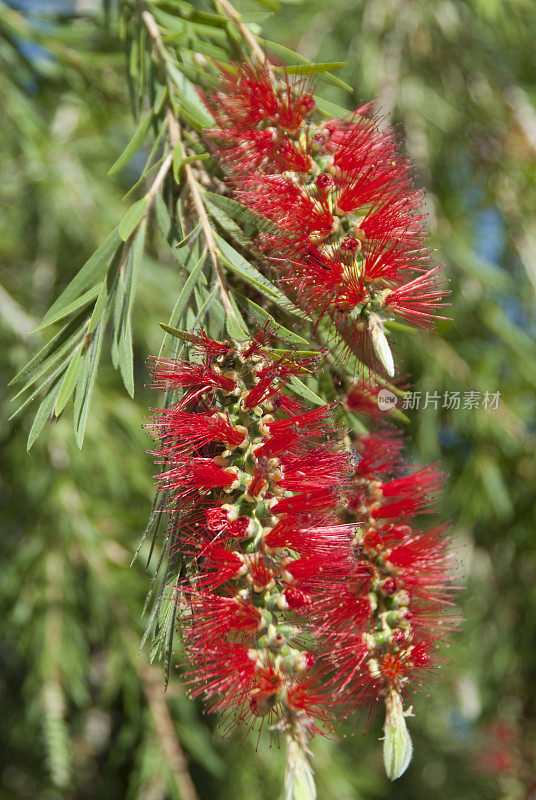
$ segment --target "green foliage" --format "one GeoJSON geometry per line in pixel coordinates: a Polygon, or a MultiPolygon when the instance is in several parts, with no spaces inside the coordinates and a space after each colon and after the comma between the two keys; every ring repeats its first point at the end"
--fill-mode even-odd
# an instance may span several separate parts
{"type": "MultiPolygon", "coordinates": [[[[146,388],[145,356],[158,351],[169,356],[185,346],[173,332],[203,324],[217,337],[265,323],[277,332],[282,345],[315,350],[334,338],[327,324],[314,331],[308,319],[253,262],[252,240],[268,223],[220,193],[222,176],[211,162],[200,131],[213,122],[194,87],[213,81],[211,59],[238,57],[244,41],[216,3],[153,0],[145,5],[132,1],[108,12],[41,25],[0,4],[1,205],[5,210],[0,221],[2,380],[15,386],[16,404],[2,396],[0,499],[5,526],[0,593],[6,611],[1,691],[5,712],[0,797],[188,798],[175,755],[166,745],[166,724],[176,730],[200,798],[272,798],[279,795],[284,756],[262,736],[262,745],[229,743],[186,697],[172,670],[178,560],[168,556],[160,525],[163,497],[157,498],[134,567],[130,557],[151,508],[151,464],[141,456],[150,443],[139,425],[156,400],[146,388]],[[214,181],[198,186],[228,286],[232,314],[223,309],[207,234],[188,206],[187,167],[206,167],[214,181]],[[149,8],[160,27],[162,47],[155,45],[139,14],[149,8]],[[24,51],[19,43],[39,44],[47,55],[24,51]],[[172,142],[173,118],[182,126],[182,138],[172,142]],[[123,72],[126,45],[130,98],[123,72]],[[162,701],[160,685],[169,678],[168,695],[162,701]],[[148,590],[146,619],[139,617],[148,590]],[[119,388],[118,372],[132,400],[119,388]]],[[[442,458],[448,477],[444,515],[454,523],[466,622],[450,652],[453,661],[419,707],[413,730],[415,762],[393,788],[383,777],[377,724],[367,736],[315,742],[313,763],[319,798],[414,798],[436,793],[446,800],[523,798],[535,780],[531,749],[536,733],[534,633],[536,622],[534,531],[536,379],[533,354],[536,221],[530,199],[535,186],[534,81],[531,32],[536,24],[534,5],[514,0],[503,3],[347,0],[283,4],[277,15],[263,15],[279,3],[240,3],[252,32],[270,37],[259,41],[300,75],[317,75],[319,112],[335,116],[373,96],[394,116],[428,193],[429,218],[435,243],[451,277],[452,305],[440,335],[398,336],[397,349],[419,392],[502,391],[499,411],[429,408],[396,414],[414,436],[414,461],[442,458]],[[511,724],[513,764],[500,781],[474,770],[475,759],[489,744],[488,723],[499,720],[511,724]]],[[[351,362],[346,372],[293,379],[292,391],[314,403],[335,398],[356,369],[351,362]]],[[[353,414],[345,422],[360,431],[368,422],[353,414]]]]}

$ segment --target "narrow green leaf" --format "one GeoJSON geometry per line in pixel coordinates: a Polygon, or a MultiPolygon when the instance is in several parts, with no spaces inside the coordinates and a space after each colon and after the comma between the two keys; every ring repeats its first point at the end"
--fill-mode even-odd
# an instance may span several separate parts
{"type": "Polygon", "coordinates": [[[131,272],[132,250],[130,247],[128,251],[125,255],[124,270],[119,275],[115,287],[113,313],[113,327],[115,350],[112,349],[113,364],[116,369],[118,367],[117,354],[117,347],[121,332],[122,327],[126,318],[126,312],[127,304],[125,300],[127,289],[127,274],[129,277],[131,272]]]}
{"type": "Polygon", "coordinates": [[[132,398],[134,395],[133,360],[133,354],[132,337],[130,324],[130,320],[128,319],[118,343],[118,363],[125,388],[132,398]]]}
{"type": "Polygon", "coordinates": [[[101,282],[85,292],[72,302],[50,317],[47,321],[43,321],[35,330],[36,331],[40,330],[58,321],[64,317],[82,308],[87,305],[99,295],[102,287],[102,282],[101,282]]]}
{"type": "Polygon", "coordinates": [[[118,229],[119,234],[122,240],[125,241],[129,238],[138,225],[139,225],[145,214],[148,206],[148,197],[144,196],[130,207],[125,214],[119,224],[118,229]]]}
{"type": "MultiPolygon", "coordinates": [[[[216,285],[209,294],[202,287],[197,287],[201,293],[205,295],[205,299],[200,304],[197,315],[190,322],[187,316],[188,328],[192,331],[196,330],[204,317],[209,307],[219,290],[216,285]]],[[[196,334],[175,327],[162,322],[158,324],[168,334],[185,342],[194,343],[198,340],[196,334]]],[[[192,311],[191,307],[188,311],[192,311]]]]}
{"type": "Polygon", "coordinates": [[[175,145],[173,152],[173,174],[175,183],[179,184],[183,161],[184,159],[182,146],[182,142],[179,140],[175,145]]]}
{"type": "Polygon", "coordinates": [[[139,228],[133,240],[132,255],[132,275],[129,295],[128,314],[131,315],[139,274],[145,251],[146,223],[144,222],[139,228]]]}
{"type": "Polygon", "coordinates": [[[354,88],[328,71],[334,69],[345,65],[345,62],[334,62],[331,64],[315,64],[311,62],[303,56],[282,45],[277,42],[266,40],[265,45],[267,49],[291,65],[287,69],[293,71],[288,74],[318,74],[320,78],[329,83],[352,93],[354,88]],[[294,70],[308,69],[312,71],[297,72],[294,70]],[[297,63],[292,64],[293,61],[297,63]]]}
{"type": "Polygon", "coordinates": [[[326,62],[324,63],[305,63],[293,65],[287,65],[284,67],[279,67],[278,69],[292,75],[311,75],[336,69],[341,67],[346,66],[346,62],[326,62]]]}
{"type": "Polygon", "coordinates": [[[158,5],[165,5],[173,7],[173,15],[155,6],[155,15],[164,27],[169,27],[173,28],[176,26],[187,25],[188,29],[201,27],[205,30],[209,31],[216,32],[225,26],[228,20],[227,17],[217,13],[196,10],[194,6],[191,2],[182,2],[179,0],[173,0],[173,3],[158,3],[158,5]],[[177,12],[180,12],[180,19],[177,12]]]}
{"type": "Polygon", "coordinates": [[[169,241],[170,241],[168,237],[173,236],[173,227],[178,227],[173,222],[168,211],[166,204],[161,195],[159,194],[155,199],[154,207],[156,220],[164,237],[169,241]]]}
{"type": "MultiPolygon", "coordinates": [[[[294,349],[270,348],[270,352],[281,358],[296,359],[298,360],[303,359],[307,359],[319,356],[319,352],[315,350],[298,350],[294,349]]],[[[310,369],[306,371],[310,373],[310,369]]]]}
{"type": "Polygon", "coordinates": [[[51,353],[58,347],[62,346],[68,338],[72,335],[75,328],[74,320],[71,320],[47,342],[35,356],[10,380],[8,386],[13,385],[25,380],[28,375],[30,375],[34,368],[38,366],[48,358],[51,353]]]}
{"type": "Polygon", "coordinates": [[[185,236],[182,227],[179,214],[177,214],[177,219],[172,219],[165,203],[161,195],[157,195],[154,206],[155,210],[156,219],[162,233],[170,247],[174,247],[179,245],[184,240],[185,236]]]}
{"type": "Polygon", "coordinates": [[[168,35],[162,36],[162,40],[164,44],[173,44],[178,39],[180,39],[186,36],[188,32],[187,30],[179,30],[181,31],[176,31],[168,35]]]}
{"type": "Polygon", "coordinates": [[[50,419],[60,388],[56,386],[51,388],[42,401],[39,407],[30,430],[27,442],[27,451],[29,451],[42,430],[48,419],[50,419]]]}
{"type": "Polygon", "coordinates": [[[168,62],[166,67],[167,72],[178,91],[178,100],[180,104],[181,111],[186,113],[194,125],[198,128],[208,128],[214,126],[214,120],[203,104],[194,86],[182,73],[177,65],[168,62]]]}
{"type": "Polygon", "coordinates": [[[209,153],[204,152],[184,158],[182,164],[192,164],[198,161],[207,161],[210,157],[209,153]]]}
{"type": "Polygon", "coordinates": [[[193,325],[193,329],[197,328],[205,317],[209,309],[213,304],[215,299],[219,292],[218,286],[216,284],[210,293],[207,292],[201,287],[197,285],[196,290],[205,294],[205,299],[202,304],[198,308],[198,312],[193,325]]]}
{"type": "Polygon", "coordinates": [[[77,379],[81,368],[82,348],[79,347],[72,359],[66,371],[60,387],[58,395],[54,408],[55,416],[59,417],[74,391],[77,379]]]}
{"type": "Polygon", "coordinates": [[[91,334],[94,330],[106,307],[109,299],[108,292],[107,280],[102,281],[102,287],[94,307],[91,318],[89,322],[87,334],[91,334]]]}
{"type": "Polygon", "coordinates": [[[194,334],[190,334],[186,331],[177,328],[168,324],[160,322],[159,324],[162,329],[168,334],[172,336],[180,339],[187,342],[194,343],[198,340],[197,339],[194,334]]]}
{"type": "Polygon", "coordinates": [[[343,118],[352,113],[347,109],[332,102],[318,96],[319,95],[314,95],[314,99],[318,110],[326,116],[334,118],[343,118]]]}
{"type": "MultiPolygon", "coordinates": [[[[180,206],[177,215],[177,220],[172,220],[162,198],[158,196],[155,202],[155,208],[157,220],[163,235],[170,246],[173,255],[181,265],[186,267],[190,272],[197,262],[198,254],[195,254],[193,245],[201,229],[200,223],[187,234],[185,236],[180,217],[180,206]]],[[[200,280],[205,280],[203,275],[200,280]]]]}
{"type": "Polygon", "coordinates": [[[254,267],[248,262],[222,238],[216,234],[215,239],[221,255],[226,264],[236,273],[242,277],[246,282],[253,285],[273,302],[281,307],[288,312],[304,319],[308,319],[307,315],[298,308],[294,304],[254,267]]]}
{"type": "Polygon", "coordinates": [[[147,178],[154,171],[159,167],[166,156],[166,152],[154,163],[152,163],[155,156],[161,149],[162,142],[168,132],[168,125],[165,118],[159,126],[159,130],[154,140],[153,145],[147,159],[142,173],[136,182],[121,199],[125,201],[130,198],[147,178]]]}
{"type": "Polygon", "coordinates": [[[164,105],[165,100],[167,95],[167,86],[161,86],[159,90],[156,95],[153,105],[153,112],[156,117],[161,111],[164,105]]]}
{"type": "Polygon", "coordinates": [[[91,399],[94,388],[102,347],[103,336],[105,328],[105,318],[96,328],[93,341],[88,351],[84,357],[88,361],[82,365],[81,370],[85,367],[85,372],[83,384],[83,391],[81,391],[78,406],[75,401],[75,417],[74,421],[75,429],[75,436],[78,447],[81,448],[83,443],[91,399]]]}
{"type": "Polygon", "coordinates": [[[108,175],[112,175],[120,171],[137,151],[141,145],[151,124],[153,117],[153,110],[151,109],[141,121],[132,138],[124,150],[108,171],[108,175]]]}
{"type": "Polygon", "coordinates": [[[177,324],[180,320],[193,291],[194,287],[198,281],[206,259],[206,251],[204,251],[189,275],[182,288],[177,299],[175,306],[170,316],[170,320],[169,325],[177,324]]]}
{"type": "Polygon", "coordinates": [[[114,336],[111,353],[114,367],[119,368],[125,387],[132,397],[134,391],[133,374],[133,360],[131,326],[131,317],[141,263],[143,259],[146,229],[146,221],[143,221],[136,232],[124,262],[124,268],[118,278],[115,294],[113,321],[114,336]]]}
{"type": "Polygon", "coordinates": [[[359,434],[366,435],[369,431],[368,427],[358,415],[351,412],[345,412],[345,417],[349,424],[347,427],[352,430],[359,434]]]}
{"type": "Polygon", "coordinates": [[[268,329],[276,335],[281,340],[303,345],[309,345],[307,340],[295,333],[285,328],[281,325],[264,309],[245,296],[235,292],[235,297],[242,307],[246,309],[257,321],[263,325],[268,325],[268,329]]]}
{"type": "MultiPolygon", "coordinates": [[[[83,403],[83,401],[87,388],[90,373],[91,361],[91,354],[88,348],[86,348],[82,356],[81,365],[78,380],[75,388],[74,401],[74,405],[73,426],[75,435],[76,435],[79,418],[83,403]]],[[[96,334],[97,336],[99,328],[97,329],[96,334]]]]}
{"type": "Polygon", "coordinates": [[[226,326],[229,336],[236,341],[243,341],[249,338],[250,336],[247,325],[243,319],[232,295],[229,295],[233,313],[226,311],[226,326]]]}
{"type": "Polygon", "coordinates": [[[167,155],[164,155],[148,168],[144,170],[139,178],[133,186],[123,195],[122,200],[125,201],[129,200],[132,195],[136,193],[137,189],[142,185],[151,174],[157,170],[165,159],[167,155]]]}
{"type": "Polygon", "coordinates": [[[234,220],[240,223],[249,223],[257,230],[263,230],[276,229],[271,221],[257,214],[231,198],[206,191],[203,194],[203,199],[207,201],[210,206],[218,208],[234,220]]]}
{"type": "Polygon", "coordinates": [[[288,386],[296,394],[302,397],[306,400],[318,406],[322,406],[326,404],[324,399],[322,398],[310,389],[298,378],[295,376],[291,376],[288,386]]]}
{"type": "MultiPolygon", "coordinates": [[[[198,38],[193,39],[189,37],[188,40],[189,46],[186,46],[181,49],[182,54],[190,56],[196,53],[201,53],[217,61],[222,62],[228,60],[228,51],[221,47],[205,40],[198,38]]],[[[194,83],[201,82],[206,78],[207,74],[205,70],[201,70],[197,64],[195,67],[187,71],[183,69],[190,76],[194,83]]]]}
{"type": "Polygon", "coordinates": [[[183,249],[185,245],[189,244],[191,245],[195,240],[201,229],[201,223],[200,223],[188,233],[180,239],[173,241],[173,246],[176,251],[183,249]]]}
{"type": "Polygon", "coordinates": [[[63,314],[59,313],[99,279],[105,273],[114,253],[121,241],[117,227],[116,227],[82,267],[64,290],[45,315],[42,322],[36,330],[41,329],[50,323],[51,318],[57,321],[63,314]]]}
{"type": "Polygon", "coordinates": [[[10,420],[16,417],[25,408],[30,404],[37,395],[41,393],[44,388],[48,386],[60,375],[66,370],[70,361],[70,358],[66,358],[55,368],[53,372],[46,377],[43,381],[24,401],[9,418],[10,420]]]}
{"type": "Polygon", "coordinates": [[[36,383],[42,376],[54,369],[55,366],[67,353],[69,358],[77,345],[85,334],[85,327],[81,327],[71,336],[47,359],[41,363],[36,373],[32,374],[31,376],[13,397],[12,401],[16,400],[19,396],[29,389],[29,387],[36,383]]]}
{"type": "Polygon", "coordinates": [[[206,201],[206,206],[210,215],[231,238],[244,248],[248,248],[252,246],[252,239],[244,233],[244,229],[240,226],[223,211],[210,201],[206,201]]]}
{"type": "Polygon", "coordinates": [[[321,394],[325,399],[325,402],[335,402],[338,398],[338,394],[332,376],[328,370],[323,370],[319,376],[318,387],[321,394]]]}

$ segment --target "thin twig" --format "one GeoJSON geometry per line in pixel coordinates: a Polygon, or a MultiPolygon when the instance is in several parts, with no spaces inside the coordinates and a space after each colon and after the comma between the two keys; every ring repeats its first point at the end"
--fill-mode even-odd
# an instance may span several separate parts
{"type": "Polygon", "coordinates": [[[258,43],[256,38],[251,32],[248,27],[241,22],[239,13],[236,10],[227,0],[216,0],[216,6],[227,16],[234,22],[243,38],[249,45],[253,54],[259,62],[260,64],[264,64],[266,60],[266,55],[258,43]]]}
{"type": "Polygon", "coordinates": [[[171,167],[173,162],[173,150],[171,150],[165,157],[154,181],[146,195],[148,202],[148,208],[146,214],[148,213],[157,195],[160,191],[164,182],[165,178],[171,167]]]}
{"type": "MultiPolygon", "coordinates": [[[[210,258],[213,266],[223,305],[227,314],[236,317],[228,292],[227,285],[220,261],[212,227],[205,208],[198,182],[191,164],[184,164],[183,169],[188,187],[195,209],[200,221],[210,258]]],[[[172,151],[168,155],[161,168],[152,189],[154,190],[161,172],[167,173],[173,161],[173,150],[175,146],[181,139],[181,128],[179,119],[171,107],[167,111],[166,118],[169,130],[169,141],[172,151]]],[[[154,17],[147,9],[140,14],[154,45],[155,50],[165,70],[168,59],[168,54],[161,38],[159,26],[154,17]]],[[[168,78],[168,89],[172,89],[168,78]]],[[[171,90],[168,95],[171,97],[171,90]]]]}
{"type": "Polygon", "coordinates": [[[135,664],[150,709],[153,717],[155,728],[165,755],[168,761],[181,796],[182,800],[199,800],[197,792],[189,772],[187,759],[176,734],[174,726],[156,670],[144,661],[136,660],[135,664]]]}

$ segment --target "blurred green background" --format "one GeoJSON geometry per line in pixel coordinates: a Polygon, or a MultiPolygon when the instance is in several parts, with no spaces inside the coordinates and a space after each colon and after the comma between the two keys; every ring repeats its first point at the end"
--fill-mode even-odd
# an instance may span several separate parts
{"type": "MultiPolygon", "coordinates": [[[[5,385],[46,339],[30,334],[54,298],[128,208],[122,196],[136,180],[137,163],[112,180],[106,173],[134,130],[114,6],[91,1],[18,0],[16,18],[0,3],[0,336],[1,342],[0,503],[3,532],[0,591],[3,613],[1,659],[0,798],[161,800],[188,797],[184,757],[201,800],[271,800],[279,797],[284,756],[274,747],[223,740],[213,720],[187,699],[175,678],[163,700],[159,667],[136,655],[144,625],[140,613],[151,576],[142,559],[129,567],[152,500],[152,467],[141,425],[155,399],[147,388],[146,356],[161,346],[157,322],[168,318],[180,285],[175,267],[154,243],[141,278],[134,320],[136,396],[130,399],[107,361],[95,394],[83,450],[76,449],[68,418],[49,426],[28,455],[25,446],[34,406],[9,422],[13,408],[5,385]],[[40,22],[35,33],[24,33],[24,14],[51,12],[61,34],[46,42],[47,22],[40,22]]],[[[447,476],[442,513],[452,524],[464,625],[455,636],[439,681],[417,697],[417,717],[411,722],[416,753],[410,770],[392,786],[383,776],[378,724],[363,735],[313,743],[319,797],[328,800],[416,800],[433,794],[446,800],[529,800],[536,797],[536,554],[535,550],[536,424],[535,292],[536,288],[536,4],[531,0],[310,0],[285,4],[273,15],[267,4],[239,2],[239,9],[255,12],[267,36],[317,61],[347,61],[338,74],[357,88],[354,98],[335,88],[326,96],[348,106],[373,97],[399,127],[426,194],[429,225],[438,260],[446,263],[452,292],[449,322],[441,323],[439,336],[417,333],[400,342],[399,354],[417,392],[501,392],[499,410],[422,408],[410,412],[413,461],[441,460],[447,476]]]]}

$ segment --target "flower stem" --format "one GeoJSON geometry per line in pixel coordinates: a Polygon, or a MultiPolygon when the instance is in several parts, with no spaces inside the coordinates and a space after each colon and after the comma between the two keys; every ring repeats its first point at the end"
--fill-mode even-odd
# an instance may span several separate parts
{"type": "Polygon", "coordinates": [[[249,45],[253,54],[260,64],[263,64],[266,60],[265,53],[259,45],[256,38],[247,27],[241,22],[239,13],[236,10],[227,0],[216,0],[216,7],[218,8],[235,23],[243,38],[249,45]]]}

